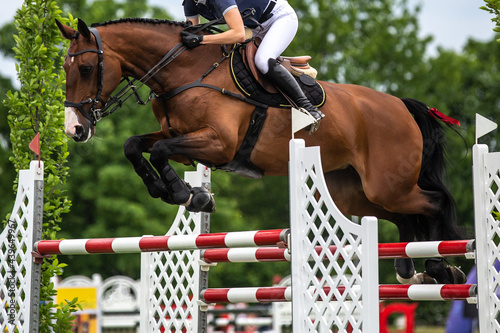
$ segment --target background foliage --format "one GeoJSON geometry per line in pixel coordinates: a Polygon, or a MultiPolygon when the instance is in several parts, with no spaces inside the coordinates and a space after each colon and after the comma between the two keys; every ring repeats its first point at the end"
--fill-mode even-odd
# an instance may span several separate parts
{"type": "MultiPolygon", "coordinates": [[[[470,149],[474,141],[474,115],[477,111],[496,122],[500,121],[497,109],[500,104],[500,73],[497,60],[500,50],[500,45],[494,41],[482,42],[470,40],[460,52],[439,49],[436,55],[431,57],[425,53],[431,37],[419,38],[418,7],[411,8],[406,0],[290,0],[300,19],[299,33],[287,51],[287,55],[309,54],[313,57],[312,65],[318,69],[320,80],[365,85],[401,97],[414,97],[461,121],[462,127],[458,130],[462,137],[451,131],[448,137],[448,182],[459,208],[460,225],[470,231],[473,225],[471,161],[470,149]]],[[[128,236],[164,233],[175,216],[177,208],[152,199],[122,153],[122,145],[129,136],[150,132],[159,128],[149,107],[140,107],[129,101],[112,116],[99,123],[96,137],[88,144],[68,143],[68,156],[69,175],[65,190],[73,205],[70,212],[64,216],[59,237],[74,238],[128,236]]],[[[288,183],[286,178],[268,177],[261,180],[250,180],[220,172],[214,172],[212,187],[219,209],[211,218],[213,232],[281,228],[288,226],[288,183]]],[[[146,0],[117,1],[113,0],[71,0],[62,2],[57,0],[62,10],[91,23],[126,17],[171,18],[163,9],[150,6],[146,0]]],[[[288,265],[271,265],[239,264],[235,265],[220,265],[211,270],[210,281],[211,286],[247,286],[270,285],[274,274],[287,275],[288,265]]],[[[63,257],[69,264],[64,275],[101,273],[105,277],[116,274],[139,278],[139,255],[104,256],[63,257]]],[[[9,189],[14,175],[13,167],[6,161],[13,150],[6,118],[7,106],[0,106],[0,186],[0,197],[13,199],[0,201],[0,213],[7,214],[15,197],[9,189]]],[[[434,313],[428,321],[442,322],[446,317],[447,303],[421,303],[418,311],[421,321],[424,313],[434,313]]],[[[380,242],[397,241],[397,230],[391,223],[380,221],[380,242]]],[[[380,269],[380,283],[396,283],[392,261],[382,261],[380,269]]],[[[12,56],[13,39],[1,38],[0,49],[6,56],[12,56]]],[[[497,149],[498,134],[494,133],[481,140],[493,150],[497,149]]],[[[12,36],[14,25],[6,25],[0,29],[1,36],[12,36]]],[[[13,88],[11,81],[0,78],[0,87],[3,92],[13,88]]],[[[454,260],[467,272],[472,263],[464,260],[454,260]]],[[[194,168],[176,165],[177,172],[194,168]]]]}

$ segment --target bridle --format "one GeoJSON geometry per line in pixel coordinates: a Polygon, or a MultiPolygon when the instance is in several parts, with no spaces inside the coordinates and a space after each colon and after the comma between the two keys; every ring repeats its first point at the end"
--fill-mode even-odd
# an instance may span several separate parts
{"type": "Polygon", "coordinates": [[[82,115],[90,121],[94,126],[102,117],[102,109],[97,109],[97,105],[101,102],[105,109],[107,104],[102,100],[101,96],[103,87],[103,56],[102,43],[99,32],[94,28],[89,28],[90,32],[95,36],[97,49],[87,49],[74,53],[67,52],[69,57],[74,57],[88,52],[97,53],[98,55],[98,80],[96,97],[94,99],[90,98],[77,103],[65,100],[64,105],[66,107],[74,107],[78,109],[82,115]],[[90,111],[90,115],[83,111],[83,106],[86,104],[92,104],[90,111]]]}
{"type": "Polygon", "coordinates": [[[74,57],[88,52],[97,53],[98,57],[98,73],[97,92],[95,98],[89,98],[77,103],[66,100],[63,106],[77,108],[83,116],[95,126],[102,118],[111,114],[129,98],[134,95],[139,105],[146,105],[151,99],[153,95],[151,92],[147,101],[142,101],[137,91],[150,79],[162,69],[171,62],[181,53],[188,48],[180,43],[173,48],[150,70],[139,80],[133,79],[126,77],[121,79],[120,83],[127,81],[127,83],[122,89],[112,96],[106,102],[102,100],[101,96],[103,88],[103,58],[104,52],[102,48],[102,41],[99,33],[97,29],[89,27],[89,31],[94,35],[97,49],[87,49],[73,53],[67,52],[69,57],[74,57]],[[85,104],[92,104],[90,108],[90,113],[86,113],[83,108],[85,104]],[[102,107],[96,108],[100,102],[102,107]],[[136,87],[136,82],[141,83],[136,87]]]}

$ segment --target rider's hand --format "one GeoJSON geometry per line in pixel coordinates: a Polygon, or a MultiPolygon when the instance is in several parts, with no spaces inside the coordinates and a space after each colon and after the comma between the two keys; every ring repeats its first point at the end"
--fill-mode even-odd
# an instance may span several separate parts
{"type": "Polygon", "coordinates": [[[192,34],[192,33],[186,31],[182,31],[181,33],[182,39],[182,43],[186,46],[191,49],[196,47],[200,45],[203,40],[203,35],[192,34]]]}

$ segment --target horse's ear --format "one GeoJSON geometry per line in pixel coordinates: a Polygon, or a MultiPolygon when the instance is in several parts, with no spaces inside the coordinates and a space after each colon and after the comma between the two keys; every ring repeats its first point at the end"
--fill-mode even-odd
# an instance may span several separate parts
{"type": "Polygon", "coordinates": [[[76,30],[75,30],[72,28],[61,23],[61,22],[56,19],[56,24],[58,27],[63,37],[67,39],[72,39],[72,38],[75,34],[76,30]]]}
{"type": "Polygon", "coordinates": [[[78,30],[81,35],[87,40],[90,41],[91,37],[91,34],[89,29],[84,21],[80,19],[78,19],[78,30]]]}

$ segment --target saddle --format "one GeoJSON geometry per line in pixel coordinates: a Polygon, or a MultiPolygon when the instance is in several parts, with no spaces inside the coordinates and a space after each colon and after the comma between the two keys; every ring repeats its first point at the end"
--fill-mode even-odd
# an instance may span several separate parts
{"type": "MultiPolygon", "coordinates": [[[[278,89],[276,87],[255,65],[255,55],[260,44],[261,40],[257,38],[244,45],[246,46],[242,50],[242,57],[245,64],[257,82],[268,92],[273,94],[278,93],[278,89]]],[[[311,58],[310,56],[301,56],[291,57],[281,56],[276,59],[292,74],[297,77],[303,74],[306,74],[315,79],[317,75],[317,71],[308,63],[311,58]]]]}
{"type": "MultiPolygon", "coordinates": [[[[272,107],[283,108],[291,108],[290,102],[279,91],[269,79],[256,68],[254,60],[258,45],[258,42],[251,41],[244,44],[237,44],[231,54],[231,58],[230,69],[232,78],[239,91],[246,97],[252,100],[260,102],[272,107]]],[[[290,70],[296,80],[306,96],[315,106],[320,107],[326,102],[326,95],[322,87],[314,78],[317,73],[315,69],[308,65],[308,60],[312,58],[306,55],[302,57],[281,57],[279,58],[283,65],[290,70]]]]}

